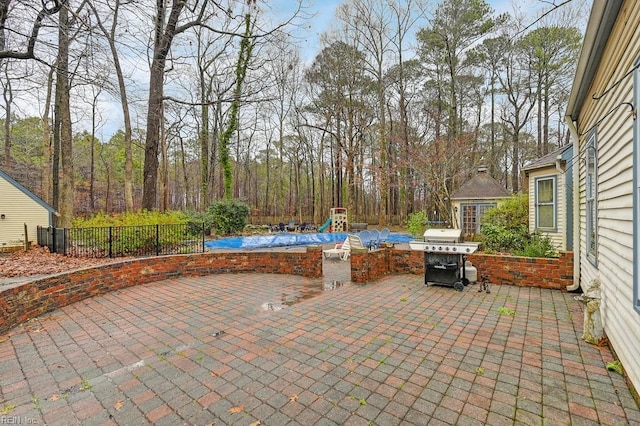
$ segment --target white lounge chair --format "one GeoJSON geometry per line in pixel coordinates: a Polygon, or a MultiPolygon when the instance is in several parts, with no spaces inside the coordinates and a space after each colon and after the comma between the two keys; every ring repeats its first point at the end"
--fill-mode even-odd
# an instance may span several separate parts
{"type": "Polygon", "coordinates": [[[335,244],[334,248],[328,249],[323,250],[323,254],[325,258],[328,258],[335,254],[342,260],[346,260],[350,253],[350,243],[348,235],[344,242],[335,244]]]}
{"type": "MultiPolygon", "coordinates": [[[[347,236],[347,237],[349,241],[349,250],[346,255],[347,259],[350,255],[351,248],[352,249],[369,249],[363,243],[362,239],[357,235],[351,235],[351,234],[347,236]]],[[[346,257],[345,259],[342,260],[346,260],[346,257]]]]}

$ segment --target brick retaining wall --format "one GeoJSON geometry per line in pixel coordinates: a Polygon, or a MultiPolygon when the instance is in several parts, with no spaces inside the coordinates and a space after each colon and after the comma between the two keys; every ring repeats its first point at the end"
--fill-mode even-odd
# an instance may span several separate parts
{"type": "MultiPolygon", "coordinates": [[[[322,277],[322,247],[307,247],[306,252],[234,252],[181,255],[146,258],[127,261],[64,273],[28,282],[0,292],[0,334],[27,320],[89,297],[132,286],[176,277],[199,276],[221,273],[277,273],[298,275],[315,278],[322,277]]],[[[558,289],[563,289],[573,283],[573,252],[560,253],[559,258],[528,258],[504,255],[471,254],[468,258],[478,270],[478,277],[486,273],[490,283],[558,289]]],[[[379,250],[372,251],[353,249],[351,253],[351,281],[355,283],[371,282],[390,274],[424,274],[424,255],[422,251],[396,249],[391,247],[386,247],[379,250]]]]}
{"type": "Polygon", "coordinates": [[[573,252],[564,252],[559,254],[559,258],[532,258],[503,255],[473,254],[468,256],[468,260],[478,269],[478,280],[482,274],[487,274],[490,283],[546,288],[551,289],[563,289],[573,284],[573,252]]]}
{"type": "MultiPolygon", "coordinates": [[[[504,255],[473,254],[468,256],[468,260],[477,268],[479,280],[482,274],[486,274],[490,283],[557,289],[563,289],[573,284],[573,252],[560,253],[559,258],[530,258],[504,255]]],[[[364,250],[352,250],[351,259],[351,276],[353,282],[364,283],[376,280],[388,274],[424,274],[424,253],[421,251],[384,248],[378,251],[368,252],[364,250]]]]}
{"type": "Polygon", "coordinates": [[[199,276],[221,273],[276,273],[297,275],[314,278],[322,277],[322,248],[318,247],[307,247],[306,252],[231,252],[182,255],[142,258],[59,274],[25,283],[0,292],[0,334],[29,319],[81,300],[115,290],[137,285],[176,277],[199,276]]]}

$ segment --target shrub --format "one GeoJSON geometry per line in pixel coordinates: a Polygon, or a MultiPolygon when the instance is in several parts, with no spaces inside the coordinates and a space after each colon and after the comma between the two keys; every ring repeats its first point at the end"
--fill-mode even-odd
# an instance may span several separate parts
{"type": "Polygon", "coordinates": [[[165,212],[141,210],[136,212],[125,212],[113,215],[109,215],[103,212],[99,212],[95,216],[88,218],[73,218],[72,226],[76,228],[93,227],[126,226],[157,225],[155,224],[177,224],[189,222],[189,218],[185,213],[178,211],[165,212]]]}
{"type": "Polygon", "coordinates": [[[190,223],[198,224],[199,225],[204,224],[204,229],[205,235],[210,235],[212,227],[214,226],[214,222],[212,216],[207,211],[203,212],[191,211],[186,213],[189,218],[190,223]]]}
{"type": "Polygon", "coordinates": [[[492,224],[484,224],[482,227],[482,238],[484,250],[488,252],[510,252],[514,250],[524,250],[527,235],[526,228],[524,232],[511,230],[502,225],[492,224]]]}
{"type": "Polygon", "coordinates": [[[407,227],[409,234],[416,238],[422,236],[426,228],[428,219],[427,213],[424,210],[416,212],[410,214],[407,223],[407,227]]]}
{"type": "Polygon", "coordinates": [[[484,248],[486,252],[507,252],[518,256],[535,257],[556,257],[557,252],[550,238],[539,233],[529,234],[528,223],[529,217],[528,198],[526,194],[512,197],[499,206],[488,210],[483,217],[481,231],[484,248]]]}
{"type": "Polygon", "coordinates": [[[508,229],[518,232],[522,231],[524,226],[525,232],[528,228],[529,210],[528,196],[524,194],[511,197],[497,207],[487,210],[484,215],[482,220],[482,224],[489,224],[500,225],[508,229]]]}
{"type": "Polygon", "coordinates": [[[553,257],[557,256],[557,251],[552,241],[549,237],[536,232],[536,233],[531,234],[523,249],[524,250],[514,250],[513,254],[520,256],[531,257],[553,257]]]}
{"type": "Polygon", "coordinates": [[[90,218],[77,218],[72,222],[73,226],[70,232],[70,239],[73,244],[85,245],[91,247],[94,255],[99,256],[111,253],[116,256],[125,255],[139,255],[154,252],[157,248],[166,249],[180,249],[185,241],[192,240],[201,235],[201,225],[189,223],[189,216],[179,211],[169,212],[143,211],[110,215],[101,212],[90,218]],[[185,225],[176,227],[162,225],[185,225]]]}
{"type": "Polygon", "coordinates": [[[250,207],[245,202],[235,199],[237,200],[221,200],[211,205],[207,211],[207,215],[211,218],[211,222],[216,229],[218,233],[227,234],[238,233],[243,230],[247,223],[247,218],[250,213],[250,207]]]}

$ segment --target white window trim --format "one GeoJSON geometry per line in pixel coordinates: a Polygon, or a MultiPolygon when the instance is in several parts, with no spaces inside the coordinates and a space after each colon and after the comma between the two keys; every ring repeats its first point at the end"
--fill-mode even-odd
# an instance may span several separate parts
{"type": "Polygon", "coordinates": [[[585,151],[585,214],[586,218],[585,235],[586,250],[587,258],[594,266],[598,267],[598,237],[597,233],[598,225],[598,204],[597,200],[598,190],[598,177],[597,133],[595,128],[588,136],[586,140],[585,151]],[[591,180],[589,180],[589,163],[590,155],[593,155],[593,175],[591,180]],[[591,212],[590,206],[594,210],[591,212]],[[593,250],[590,249],[593,245],[593,250]]]}
{"type": "Polygon", "coordinates": [[[472,206],[474,207],[476,216],[476,229],[475,233],[481,233],[481,217],[479,217],[479,211],[481,207],[493,208],[497,207],[497,202],[481,201],[483,202],[469,202],[460,204],[460,212],[459,216],[460,224],[460,228],[464,230],[464,215],[465,207],[472,206]]]}
{"type": "Polygon", "coordinates": [[[558,196],[557,189],[557,176],[553,175],[546,176],[537,177],[535,180],[535,228],[549,232],[557,232],[558,226],[558,209],[557,200],[558,196]],[[551,203],[540,203],[538,200],[539,189],[538,184],[542,181],[546,181],[551,179],[553,186],[553,199],[551,203]],[[539,225],[539,206],[545,206],[548,205],[553,205],[553,226],[549,227],[543,227],[539,225]]]}

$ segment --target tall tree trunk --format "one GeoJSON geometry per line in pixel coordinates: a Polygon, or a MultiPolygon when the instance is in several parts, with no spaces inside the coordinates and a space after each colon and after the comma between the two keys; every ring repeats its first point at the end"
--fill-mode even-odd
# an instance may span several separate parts
{"type": "MultiPolygon", "coordinates": [[[[383,82],[381,80],[378,84],[378,107],[380,115],[380,127],[379,131],[380,143],[380,149],[379,153],[380,157],[380,164],[381,178],[380,189],[381,197],[378,221],[380,226],[384,226],[387,225],[389,201],[389,187],[388,154],[388,146],[386,122],[386,114],[384,88],[383,82]]],[[[381,66],[381,62],[379,72],[382,73],[381,66]]]]}
{"type": "Polygon", "coordinates": [[[43,126],[43,168],[42,191],[44,201],[51,205],[53,204],[52,197],[52,145],[50,123],[49,117],[52,93],[54,71],[55,67],[51,67],[47,79],[47,89],[42,120],[43,126]]]}
{"type": "Polygon", "coordinates": [[[156,9],[153,57],[150,72],[150,78],[145,147],[145,158],[143,174],[143,191],[142,208],[149,210],[157,208],[157,201],[158,154],[160,142],[160,134],[162,111],[164,80],[164,71],[167,55],[176,32],[176,27],[180,14],[187,2],[180,0],[173,0],[170,16],[165,27],[165,7],[164,0],[156,0],[156,9]]]}
{"type": "Polygon", "coordinates": [[[70,106],[68,65],[69,57],[69,30],[68,9],[64,6],[59,13],[59,40],[57,66],[57,79],[56,90],[58,94],[58,110],[60,122],[60,156],[62,171],[62,184],[60,190],[60,197],[58,209],[60,216],[60,225],[63,227],[70,227],[72,222],[74,210],[74,189],[72,135],[72,130],[70,106]]]}
{"type": "Polygon", "coordinates": [[[94,191],[95,177],[95,147],[96,115],[96,110],[97,96],[93,98],[92,109],[92,128],[90,146],[90,182],[89,189],[90,207],[92,214],[95,210],[95,195],[94,191]]]}
{"type": "Polygon", "coordinates": [[[512,188],[512,193],[517,193],[519,190],[519,139],[518,134],[515,134],[513,139],[512,154],[512,168],[511,172],[512,188]]]}
{"type": "MultiPolygon", "coordinates": [[[[166,211],[170,209],[169,172],[168,150],[167,135],[166,128],[165,130],[164,126],[160,128],[161,154],[161,192],[162,196],[160,208],[161,211],[166,211]]],[[[164,122],[164,110],[161,106],[161,122],[164,122]]]]}
{"type": "Polygon", "coordinates": [[[183,138],[179,137],[181,153],[181,158],[183,177],[184,185],[185,203],[185,207],[189,208],[193,206],[192,201],[191,194],[187,170],[186,157],[186,153],[183,138]]]}
{"type": "Polygon", "coordinates": [[[4,144],[4,161],[5,167],[9,170],[12,163],[11,150],[12,141],[11,128],[11,119],[13,99],[13,95],[11,83],[11,80],[7,74],[5,68],[5,75],[6,79],[4,87],[3,95],[5,103],[5,112],[4,129],[5,133],[4,144]]]}
{"type": "Polygon", "coordinates": [[[238,117],[241,99],[242,89],[251,57],[253,46],[253,42],[250,38],[252,31],[252,24],[251,13],[245,14],[245,32],[240,44],[240,49],[236,69],[236,82],[229,120],[226,128],[222,133],[220,139],[220,160],[223,171],[224,195],[229,200],[232,196],[232,190],[233,172],[229,154],[229,147],[231,138],[236,132],[238,125],[238,117]]]}
{"type": "Polygon", "coordinates": [[[115,0],[113,7],[113,20],[109,32],[104,26],[99,13],[97,12],[92,3],[89,3],[97,20],[98,25],[108,42],[117,78],[121,104],[124,121],[124,142],[125,154],[124,177],[124,198],[126,211],[133,211],[134,207],[133,190],[133,170],[132,147],[132,136],[131,121],[126,86],[122,70],[116,45],[117,31],[118,27],[119,9],[121,4],[121,0],[115,0]]]}
{"type": "Polygon", "coordinates": [[[545,80],[544,85],[543,108],[542,143],[542,155],[546,155],[550,152],[549,129],[549,125],[550,113],[549,109],[550,97],[549,90],[550,92],[549,74],[547,69],[544,76],[545,80]]]}
{"type": "Polygon", "coordinates": [[[209,183],[209,107],[206,103],[204,88],[204,80],[201,76],[201,100],[202,104],[201,109],[201,125],[202,127],[199,135],[200,149],[200,197],[199,210],[204,211],[208,205],[209,183]]]}
{"type": "Polygon", "coordinates": [[[495,73],[492,69],[491,82],[491,103],[490,144],[490,149],[489,172],[490,176],[495,177],[496,175],[496,165],[497,161],[496,157],[495,148],[496,133],[495,128],[495,99],[496,91],[495,86],[496,84],[495,73]]]}

